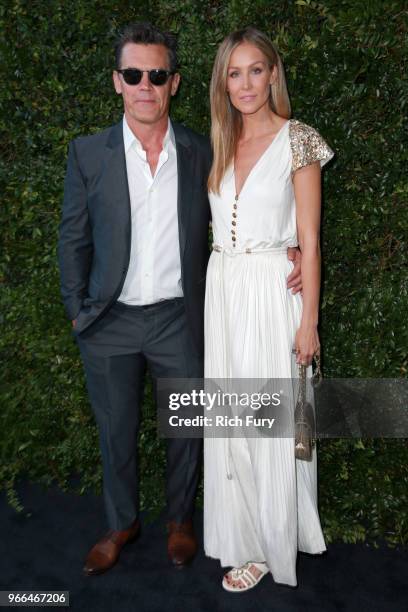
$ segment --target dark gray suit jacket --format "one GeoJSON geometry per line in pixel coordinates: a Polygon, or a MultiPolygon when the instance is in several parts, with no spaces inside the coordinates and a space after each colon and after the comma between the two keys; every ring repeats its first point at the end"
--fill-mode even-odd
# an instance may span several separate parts
{"type": "MultiPolygon", "coordinates": [[[[80,334],[103,316],[121,293],[129,263],[131,238],[130,202],[123,137],[123,121],[95,135],[78,138],[70,143],[64,194],[63,211],[59,235],[58,252],[61,280],[61,291],[68,318],[77,319],[75,333],[80,334]]],[[[182,283],[189,326],[198,352],[203,353],[203,323],[206,269],[209,255],[208,242],[208,229],[210,214],[206,183],[211,163],[211,147],[208,139],[179,124],[172,123],[175,135],[178,167],[178,217],[182,283]]]]}

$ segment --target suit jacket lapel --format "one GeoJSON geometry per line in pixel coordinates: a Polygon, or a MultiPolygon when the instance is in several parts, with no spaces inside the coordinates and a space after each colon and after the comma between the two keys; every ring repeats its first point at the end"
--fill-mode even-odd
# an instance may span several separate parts
{"type": "Polygon", "coordinates": [[[178,193],[178,203],[177,201],[179,234],[180,254],[181,260],[183,260],[187,240],[192,204],[192,200],[194,169],[194,150],[187,132],[182,125],[172,123],[175,135],[177,155],[178,193]]]}
{"type": "Polygon", "coordinates": [[[130,209],[130,197],[129,192],[123,136],[123,122],[121,121],[113,127],[107,141],[104,172],[104,188],[106,196],[115,206],[118,221],[124,223],[128,228],[130,237],[130,224],[131,220],[130,209]]]}

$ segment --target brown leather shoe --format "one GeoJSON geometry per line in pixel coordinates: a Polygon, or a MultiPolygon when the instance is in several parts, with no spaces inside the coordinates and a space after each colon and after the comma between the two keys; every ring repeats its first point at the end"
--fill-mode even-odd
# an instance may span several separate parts
{"type": "Polygon", "coordinates": [[[184,523],[177,523],[173,520],[167,524],[168,536],[168,555],[174,566],[180,568],[184,566],[192,560],[197,551],[197,541],[193,529],[192,521],[190,520],[184,523]]]}
{"type": "Polygon", "coordinates": [[[121,550],[125,544],[135,539],[139,533],[140,527],[140,523],[137,518],[128,529],[119,531],[109,530],[104,537],[95,544],[88,554],[83,569],[83,573],[88,576],[100,574],[110,569],[118,560],[121,550]]]}

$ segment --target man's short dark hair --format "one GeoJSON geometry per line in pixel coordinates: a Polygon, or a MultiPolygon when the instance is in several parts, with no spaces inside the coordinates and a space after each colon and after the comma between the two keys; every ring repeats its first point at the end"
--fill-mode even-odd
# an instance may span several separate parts
{"type": "Polygon", "coordinates": [[[177,38],[172,34],[167,32],[163,32],[151,24],[146,22],[134,23],[126,25],[119,35],[115,45],[115,61],[116,69],[121,69],[121,57],[124,46],[129,43],[150,44],[157,44],[165,46],[168,50],[170,70],[175,72],[178,68],[177,49],[177,38]]]}

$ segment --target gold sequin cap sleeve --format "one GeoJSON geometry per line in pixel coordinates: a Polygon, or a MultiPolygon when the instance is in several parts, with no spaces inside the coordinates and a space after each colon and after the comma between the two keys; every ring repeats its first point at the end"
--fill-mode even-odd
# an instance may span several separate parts
{"type": "Polygon", "coordinates": [[[320,160],[321,167],[333,157],[334,153],[316,129],[297,120],[290,120],[289,129],[289,135],[292,153],[292,173],[302,167],[313,163],[320,160]]]}

